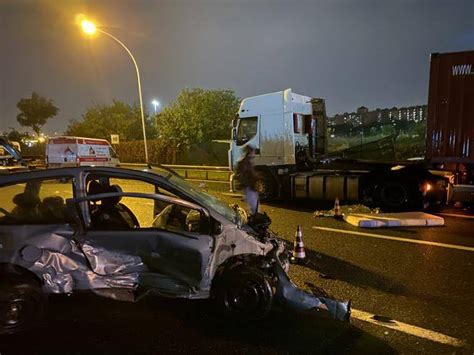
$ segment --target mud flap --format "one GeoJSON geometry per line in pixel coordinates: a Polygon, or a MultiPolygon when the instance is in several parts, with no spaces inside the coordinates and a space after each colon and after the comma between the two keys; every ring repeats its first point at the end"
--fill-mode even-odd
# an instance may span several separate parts
{"type": "Polygon", "coordinates": [[[273,265],[273,270],[278,279],[278,283],[276,287],[276,291],[274,300],[282,307],[295,311],[302,311],[312,309],[328,311],[332,318],[335,319],[346,322],[350,322],[351,306],[351,301],[343,302],[324,297],[319,297],[300,289],[292,283],[290,279],[279,263],[275,262],[273,265]]]}

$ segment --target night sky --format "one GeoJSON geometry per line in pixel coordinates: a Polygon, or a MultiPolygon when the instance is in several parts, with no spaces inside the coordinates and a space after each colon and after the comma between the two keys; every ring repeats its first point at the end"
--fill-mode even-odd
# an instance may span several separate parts
{"type": "Polygon", "coordinates": [[[426,104],[430,53],[474,49],[474,0],[421,1],[411,0],[312,0],[174,0],[170,1],[152,0],[81,0],[0,0],[0,131],[13,127],[18,128],[16,102],[23,97],[30,97],[32,90],[55,101],[61,112],[44,127],[47,133],[62,132],[70,119],[79,118],[87,107],[96,103],[110,103],[114,98],[131,103],[138,100],[135,73],[131,62],[125,51],[103,34],[88,40],[73,21],[78,13],[84,13],[127,44],[136,57],[141,70],[144,100],[148,110],[152,112],[151,99],[156,98],[165,105],[171,102],[183,87],[195,87],[233,89],[239,97],[244,97],[281,90],[290,87],[297,93],[325,98],[329,114],[353,110],[362,105],[371,108],[426,104]]]}

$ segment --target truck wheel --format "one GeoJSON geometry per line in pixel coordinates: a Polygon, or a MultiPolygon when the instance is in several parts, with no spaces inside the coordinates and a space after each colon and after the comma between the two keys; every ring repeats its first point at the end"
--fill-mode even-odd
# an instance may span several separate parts
{"type": "Polygon", "coordinates": [[[34,280],[23,279],[17,280],[5,279],[0,282],[0,334],[12,334],[26,330],[33,326],[36,322],[40,320],[44,312],[46,305],[46,297],[38,283],[34,280]]]}
{"type": "Polygon", "coordinates": [[[385,211],[402,211],[407,209],[409,205],[410,198],[410,194],[409,183],[405,181],[388,181],[383,183],[377,188],[376,193],[377,198],[379,206],[385,211]]]}
{"type": "Polygon", "coordinates": [[[261,201],[266,201],[270,200],[275,197],[276,189],[276,182],[270,173],[263,171],[257,171],[257,180],[255,184],[255,188],[259,195],[261,201]]]}
{"type": "Polygon", "coordinates": [[[262,271],[253,267],[241,266],[226,272],[220,277],[214,290],[213,294],[218,310],[225,315],[238,320],[255,320],[264,318],[269,312],[271,308],[273,300],[273,290],[268,276],[262,271]]]}

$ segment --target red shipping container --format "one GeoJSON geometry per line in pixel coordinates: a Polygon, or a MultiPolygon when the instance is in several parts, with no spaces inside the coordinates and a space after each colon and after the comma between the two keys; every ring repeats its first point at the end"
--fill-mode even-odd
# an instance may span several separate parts
{"type": "Polygon", "coordinates": [[[432,54],[431,61],[428,106],[427,127],[426,157],[429,162],[436,163],[474,164],[474,51],[467,51],[454,53],[432,54]]]}

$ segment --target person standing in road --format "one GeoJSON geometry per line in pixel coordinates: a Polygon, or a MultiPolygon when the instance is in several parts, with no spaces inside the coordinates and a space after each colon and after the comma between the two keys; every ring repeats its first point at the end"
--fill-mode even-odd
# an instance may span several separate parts
{"type": "Polygon", "coordinates": [[[237,179],[240,183],[244,191],[246,201],[249,207],[250,212],[251,216],[258,212],[259,206],[259,195],[255,187],[258,178],[253,164],[253,159],[255,155],[255,148],[248,145],[244,147],[245,154],[243,158],[238,161],[237,168],[237,179]]]}

